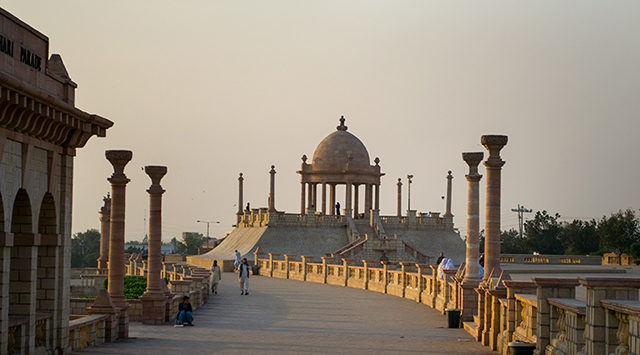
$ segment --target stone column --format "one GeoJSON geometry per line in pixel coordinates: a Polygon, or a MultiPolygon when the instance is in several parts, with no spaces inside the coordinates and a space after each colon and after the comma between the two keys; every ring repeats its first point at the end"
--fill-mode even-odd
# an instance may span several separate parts
{"type": "Polygon", "coordinates": [[[346,216],[350,216],[352,199],[351,201],[352,195],[352,187],[351,183],[347,182],[345,186],[345,211],[344,215],[346,216]]]}
{"type": "Polygon", "coordinates": [[[308,211],[312,211],[313,199],[313,185],[312,183],[308,183],[308,196],[307,209],[308,211]]]}
{"type": "Polygon", "coordinates": [[[313,183],[311,186],[313,192],[312,193],[312,206],[313,212],[317,211],[318,210],[317,203],[317,183],[313,183]]]}
{"type": "Polygon", "coordinates": [[[167,172],[166,166],[145,166],[145,171],[152,181],[151,187],[147,190],[150,196],[150,206],[148,248],[148,259],[147,288],[145,293],[140,297],[143,306],[142,313],[142,322],[146,324],[163,324],[165,317],[166,298],[161,277],[162,257],[161,253],[162,235],[162,194],[166,191],[160,186],[160,181],[167,172]]]}
{"type": "Polygon", "coordinates": [[[125,211],[126,191],[126,184],[130,181],[123,172],[126,165],[132,158],[132,152],[127,150],[109,150],[105,152],[106,157],[112,165],[114,169],[112,176],[107,180],[111,183],[112,189],[112,197],[111,204],[109,256],[108,285],[108,293],[114,305],[120,309],[119,328],[118,327],[119,338],[128,338],[128,321],[127,312],[128,304],[124,296],[124,277],[125,273],[124,258],[125,211]]]}
{"type": "Polygon", "coordinates": [[[326,183],[323,182],[322,185],[321,200],[322,198],[321,204],[322,202],[322,207],[321,211],[323,215],[326,215],[326,183]]]}
{"type": "Polygon", "coordinates": [[[329,192],[329,202],[330,208],[329,206],[330,213],[328,214],[332,215],[335,215],[336,201],[335,197],[336,197],[335,193],[336,189],[336,185],[334,184],[330,184],[329,187],[330,187],[329,192]]]}
{"type": "MultiPolygon", "coordinates": [[[[479,183],[482,177],[478,172],[478,166],[484,156],[483,152],[473,152],[471,153],[463,153],[462,158],[468,164],[469,172],[466,176],[468,183],[467,223],[466,254],[465,273],[463,282],[479,282],[481,279],[479,272],[479,231],[480,227],[479,222],[479,183]]],[[[448,182],[450,188],[451,178],[448,182]]]]}
{"type": "Polygon", "coordinates": [[[375,184],[374,186],[375,194],[375,210],[379,212],[380,210],[379,204],[380,200],[379,193],[379,189],[380,185],[379,184],[375,184]]]}
{"type": "Polygon", "coordinates": [[[372,208],[372,185],[370,184],[366,184],[365,187],[365,213],[366,217],[369,217],[371,208],[372,208]]]}
{"type": "Polygon", "coordinates": [[[452,181],[453,177],[451,171],[448,171],[447,180],[446,204],[446,210],[444,214],[443,213],[443,217],[453,217],[451,210],[452,187],[452,181]]]}
{"type": "Polygon", "coordinates": [[[243,212],[243,183],[244,179],[243,177],[243,173],[239,173],[238,184],[239,189],[238,194],[238,209],[237,214],[242,216],[243,212]]]}
{"type": "Polygon", "coordinates": [[[275,173],[276,175],[275,166],[271,164],[271,169],[269,173],[270,175],[270,184],[269,205],[269,211],[272,212],[276,211],[275,206],[275,173]]]}
{"type": "Polygon", "coordinates": [[[487,181],[485,235],[484,280],[487,280],[491,274],[499,276],[501,271],[499,260],[500,256],[500,208],[501,168],[505,163],[500,156],[500,151],[507,143],[509,137],[501,135],[485,135],[481,137],[481,143],[489,152],[489,157],[484,163],[486,167],[487,181]]]}
{"type": "Polygon", "coordinates": [[[300,211],[301,215],[304,215],[305,213],[305,191],[305,186],[306,186],[304,182],[301,182],[301,207],[300,211]]]}
{"type": "Polygon", "coordinates": [[[110,223],[111,203],[111,199],[109,195],[103,198],[104,203],[99,212],[101,225],[100,246],[100,255],[98,259],[98,271],[103,274],[107,272],[108,267],[109,253],[110,223]]]}
{"type": "Polygon", "coordinates": [[[353,209],[353,213],[354,219],[357,219],[358,218],[359,208],[359,184],[354,184],[354,196],[353,209]]]}
{"type": "Polygon", "coordinates": [[[400,217],[402,216],[402,211],[401,213],[402,207],[402,185],[401,178],[398,178],[397,187],[397,216],[400,217]]]}

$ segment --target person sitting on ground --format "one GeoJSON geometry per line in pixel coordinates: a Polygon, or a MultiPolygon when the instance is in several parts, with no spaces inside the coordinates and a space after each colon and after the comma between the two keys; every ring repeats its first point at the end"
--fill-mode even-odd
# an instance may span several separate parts
{"type": "Polygon", "coordinates": [[[179,308],[178,323],[180,325],[193,326],[192,321],[193,323],[193,318],[192,313],[193,311],[188,296],[183,296],[183,302],[179,304],[179,308]]]}

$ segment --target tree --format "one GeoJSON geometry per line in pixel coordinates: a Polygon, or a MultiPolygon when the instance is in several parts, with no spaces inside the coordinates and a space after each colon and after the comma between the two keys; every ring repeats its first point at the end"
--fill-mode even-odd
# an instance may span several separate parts
{"type": "Polygon", "coordinates": [[[71,267],[77,268],[86,267],[97,267],[97,258],[99,257],[100,243],[100,233],[95,229],[88,229],[87,231],[74,234],[71,240],[71,267]]]}
{"type": "Polygon", "coordinates": [[[566,242],[568,246],[567,250],[567,254],[576,255],[581,255],[592,254],[600,249],[600,237],[597,231],[597,223],[594,219],[590,221],[574,220],[570,223],[567,223],[562,226],[562,237],[566,242]]]}
{"type": "Polygon", "coordinates": [[[185,233],[182,240],[177,245],[177,253],[184,255],[196,255],[200,247],[206,242],[206,238],[202,234],[196,233],[185,233]]]}
{"type": "Polygon", "coordinates": [[[600,241],[602,246],[617,254],[624,253],[628,253],[632,244],[636,242],[640,241],[640,237],[639,222],[633,210],[629,209],[615,213],[608,217],[604,216],[598,223],[597,227],[597,231],[600,236],[600,241]]]}
{"type": "Polygon", "coordinates": [[[501,242],[501,253],[514,254],[527,254],[532,252],[527,249],[524,242],[524,238],[521,238],[518,231],[514,229],[511,229],[506,231],[502,231],[500,236],[501,242]]]}
{"type": "Polygon", "coordinates": [[[566,241],[562,239],[562,227],[558,221],[560,214],[551,215],[544,211],[540,212],[538,211],[533,219],[525,222],[525,229],[526,235],[525,242],[526,248],[532,252],[537,252],[543,254],[564,254],[566,247],[566,241]]]}

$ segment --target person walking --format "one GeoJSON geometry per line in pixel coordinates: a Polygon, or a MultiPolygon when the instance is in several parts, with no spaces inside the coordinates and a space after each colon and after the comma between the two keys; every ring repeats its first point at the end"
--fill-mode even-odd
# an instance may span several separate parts
{"type": "Polygon", "coordinates": [[[212,274],[212,284],[211,282],[212,288],[212,292],[217,295],[217,291],[219,283],[221,279],[221,272],[220,268],[217,263],[217,260],[214,260],[213,263],[211,270],[212,274]]]}
{"type": "Polygon", "coordinates": [[[241,262],[242,258],[241,253],[237,250],[235,250],[235,253],[236,259],[234,263],[234,266],[237,270],[241,262]]]}
{"type": "Polygon", "coordinates": [[[339,216],[340,216],[340,204],[338,201],[335,206],[336,215],[339,216]]]}
{"type": "Polygon", "coordinates": [[[241,263],[239,267],[238,268],[239,274],[239,278],[241,291],[241,295],[248,295],[249,293],[249,276],[251,272],[252,268],[251,267],[248,263],[246,258],[243,258],[241,263]]]}

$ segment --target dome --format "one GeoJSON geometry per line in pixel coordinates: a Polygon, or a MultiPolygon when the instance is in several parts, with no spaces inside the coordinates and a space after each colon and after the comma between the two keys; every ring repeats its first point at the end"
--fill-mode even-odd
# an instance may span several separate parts
{"type": "Polygon", "coordinates": [[[367,172],[370,168],[370,159],[366,148],[362,142],[353,134],[347,132],[347,128],[344,124],[344,119],[342,116],[341,121],[341,125],[337,127],[337,131],[330,134],[321,141],[314,152],[312,162],[312,167],[313,171],[325,171],[340,172],[344,171],[359,172],[367,172]]]}

